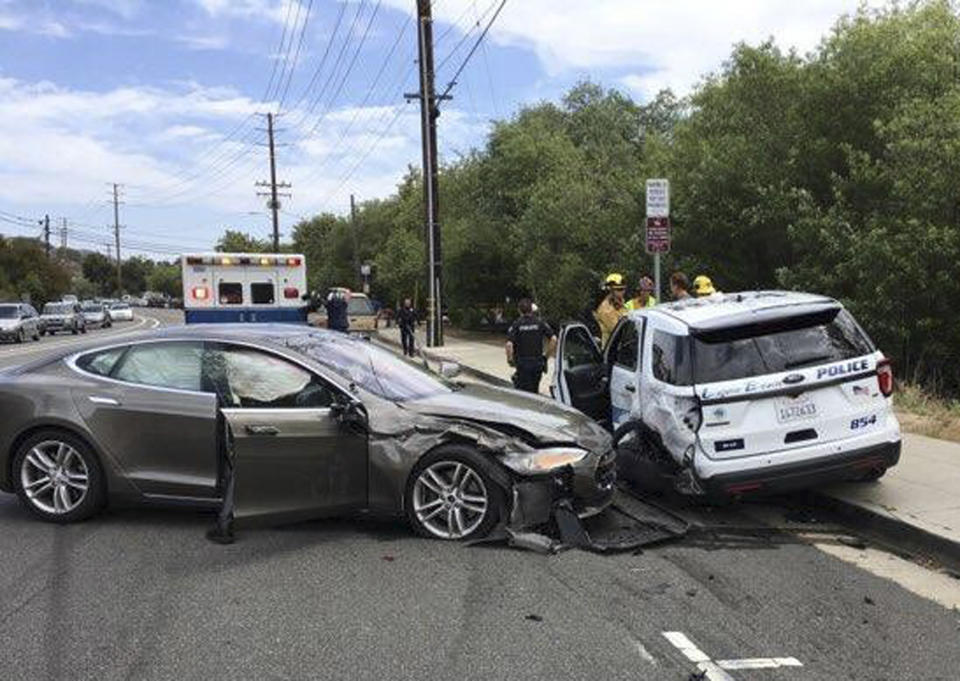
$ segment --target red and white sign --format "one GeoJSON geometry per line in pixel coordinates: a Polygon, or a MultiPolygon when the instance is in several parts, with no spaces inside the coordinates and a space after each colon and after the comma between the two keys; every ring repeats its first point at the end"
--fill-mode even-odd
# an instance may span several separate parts
{"type": "Polygon", "coordinates": [[[658,253],[666,253],[670,251],[671,241],[671,225],[669,217],[648,217],[646,221],[646,251],[651,254],[658,253]]]}

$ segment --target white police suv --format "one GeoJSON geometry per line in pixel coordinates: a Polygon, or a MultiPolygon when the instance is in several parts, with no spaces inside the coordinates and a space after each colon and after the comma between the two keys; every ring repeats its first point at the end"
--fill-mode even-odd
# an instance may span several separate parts
{"type": "Polygon", "coordinates": [[[901,448],[900,428],[892,408],[893,377],[890,364],[840,302],[823,296],[795,292],[761,291],[720,294],[633,311],[619,323],[603,353],[585,326],[576,323],[562,328],[552,389],[555,398],[609,424],[645,461],[653,461],[672,475],[681,492],[727,495],[792,489],[828,481],[877,478],[898,462],[901,448]]]}

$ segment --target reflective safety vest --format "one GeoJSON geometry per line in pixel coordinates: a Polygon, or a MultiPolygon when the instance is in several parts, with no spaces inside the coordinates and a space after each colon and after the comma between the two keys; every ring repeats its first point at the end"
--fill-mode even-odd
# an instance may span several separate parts
{"type": "Polygon", "coordinates": [[[641,309],[645,307],[652,307],[657,305],[657,299],[652,295],[648,297],[646,305],[641,306],[638,302],[636,298],[632,298],[625,303],[626,309],[631,310],[641,309]]]}

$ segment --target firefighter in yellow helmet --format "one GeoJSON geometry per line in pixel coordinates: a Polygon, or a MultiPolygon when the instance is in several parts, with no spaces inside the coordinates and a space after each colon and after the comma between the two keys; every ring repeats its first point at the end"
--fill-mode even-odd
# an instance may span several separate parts
{"type": "Polygon", "coordinates": [[[705,297],[713,294],[717,292],[710,278],[705,275],[698,275],[693,282],[693,286],[696,297],[705,297]]]}
{"type": "Polygon", "coordinates": [[[597,307],[593,314],[601,332],[602,343],[604,347],[621,317],[626,315],[628,311],[624,302],[626,287],[623,276],[619,273],[610,273],[605,280],[604,286],[607,294],[597,307]]]}

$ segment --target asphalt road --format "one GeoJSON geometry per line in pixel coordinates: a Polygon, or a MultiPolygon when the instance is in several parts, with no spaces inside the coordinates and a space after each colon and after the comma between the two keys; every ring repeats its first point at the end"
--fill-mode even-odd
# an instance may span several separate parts
{"type": "MultiPolygon", "coordinates": [[[[232,546],[213,545],[203,537],[211,518],[194,512],[163,510],[115,510],[76,526],[54,526],[34,521],[9,494],[0,497],[0,679],[567,679],[657,679],[685,681],[703,665],[713,681],[904,680],[956,679],[960,661],[960,613],[948,607],[960,583],[879,550],[855,565],[847,554],[867,554],[838,542],[829,528],[785,523],[782,507],[753,505],[719,510],[687,509],[692,520],[726,528],[721,534],[704,533],[636,555],[601,556],[575,551],[547,557],[501,546],[461,547],[415,537],[400,524],[369,519],[313,522],[285,528],[244,532],[232,546]]],[[[0,365],[35,359],[47,348],[128,332],[128,328],[92,332],[85,338],[45,339],[35,347],[0,346],[0,365]]],[[[143,310],[159,323],[177,323],[177,312],[143,310]]]]}

